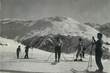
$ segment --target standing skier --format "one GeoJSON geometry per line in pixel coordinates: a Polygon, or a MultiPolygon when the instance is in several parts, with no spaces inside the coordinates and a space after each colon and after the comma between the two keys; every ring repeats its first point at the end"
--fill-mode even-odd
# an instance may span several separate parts
{"type": "Polygon", "coordinates": [[[103,37],[101,33],[98,33],[97,36],[97,40],[98,38],[97,42],[94,37],[92,37],[95,45],[96,46],[95,51],[95,60],[98,68],[99,69],[95,71],[98,72],[103,72],[103,66],[101,60],[103,53],[102,47],[103,43],[102,37],[103,37]]]}
{"type": "Polygon", "coordinates": [[[20,45],[19,45],[16,51],[17,57],[18,60],[19,58],[19,54],[21,50],[21,49],[20,45]]]}
{"type": "Polygon", "coordinates": [[[24,58],[26,59],[30,58],[28,56],[29,49],[29,46],[27,45],[25,48],[25,54],[24,58]]]}
{"type": "Polygon", "coordinates": [[[80,57],[79,61],[82,61],[83,53],[83,45],[84,47],[83,42],[81,38],[79,38],[79,43],[77,47],[77,50],[76,59],[74,59],[74,61],[78,61],[77,57],[78,59],[79,55],[80,57]]]}
{"type": "Polygon", "coordinates": [[[59,62],[60,60],[61,54],[62,42],[60,38],[58,36],[56,39],[57,46],[56,44],[55,49],[55,62],[59,62]]]}

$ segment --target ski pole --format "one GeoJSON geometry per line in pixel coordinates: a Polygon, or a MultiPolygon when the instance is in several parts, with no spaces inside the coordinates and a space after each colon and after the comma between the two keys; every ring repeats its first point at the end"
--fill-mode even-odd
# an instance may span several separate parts
{"type": "Polygon", "coordinates": [[[49,58],[54,54],[52,53],[51,53],[48,58],[47,61],[49,61],[49,58]]]}

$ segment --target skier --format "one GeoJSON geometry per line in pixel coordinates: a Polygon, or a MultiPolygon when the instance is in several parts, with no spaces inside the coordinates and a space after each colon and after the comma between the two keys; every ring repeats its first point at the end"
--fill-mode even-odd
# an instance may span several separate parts
{"type": "Polygon", "coordinates": [[[55,62],[59,62],[60,60],[61,53],[62,43],[61,39],[58,37],[56,39],[57,43],[56,41],[57,45],[55,47],[55,62]]]}
{"type": "Polygon", "coordinates": [[[27,45],[25,48],[25,54],[24,58],[26,59],[30,58],[28,56],[29,49],[29,46],[27,45]]]}
{"type": "Polygon", "coordinates": [[[79,55],[80,57],[79,61],[82,61],[83,53],[84,55],[83,46],[84,46],[83,43],[82,38],[79,38],[79,43],[77,47],[77,50],[76,59],[74,59],[74,61],[78,61],[77,57],[78,59],[79,55]]]}
{"type": "Polygon", "coordinates": [[[21,49],[20,45],[19,45],[16,51],[17,57],[18,60],[19,58],[19,54],[21,50],[21,49]]]}
{"type": "Polygon", "coordinates": [[[84,45],[82,52],[82,57],[85,58],[85,53],[86,47],[84,45]]]}
{"type": "Polygon", "coordinates": [[[95,71],[98,72],[103,72],[103,66],[101,60],[103,53],[102,48],[103,42],[102,37],[103,37],[101,33],[98,33],[97,36],[97,40],[98,38],[97,42],[94,37],[92,37],[95,45],[96,46],[95,51],[95,60],[98,68],[99,69],[95,71]]]}

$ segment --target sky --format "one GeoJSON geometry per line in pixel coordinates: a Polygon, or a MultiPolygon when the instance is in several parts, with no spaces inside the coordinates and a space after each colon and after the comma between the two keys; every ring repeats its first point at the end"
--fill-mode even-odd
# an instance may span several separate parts
{"type": "Polygon", "coordinates": [[[101,24],[110,22],[110,0],[0,0],[0,18],[11,18],[28,19],[37,19],[35,20],[40,19],[45,17],[62,16],[71,17],[76,20],[80,22],[84,22],[82,23],[88,22],[101,24]]]}

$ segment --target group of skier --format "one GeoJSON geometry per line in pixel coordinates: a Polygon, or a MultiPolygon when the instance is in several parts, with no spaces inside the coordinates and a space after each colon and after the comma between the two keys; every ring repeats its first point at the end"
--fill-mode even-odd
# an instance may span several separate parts
{"type": "MultiPolygon", "coordinates": [[[[29,58],[28,55],[29,51],[29,47],[28,44],[25,48],[25,54],[24,59],[28,59],[29,58]]],[[[19,55],[21,51],[21,46],[19,45],[16,51],[17,57],[17,59],[19,59],[19,55]]]]}
{"type": "MultiPolygon", "coordinates": [[[[104,68],[103,67],[101,59],[103,55],[103,44],[108,45],[110,45],[109,43],[103,41],[102,39],[103,35],[101,33],[97,33],[97,39],[96,41],[93,35],[92,40],[92,41],[90,45],[93,46],[95,46],[95,58],[96,64],[98,68],[96,71],[96,72],[101,73],[102,73],[104,68]]],[[[84,52],[86,49],[86,47],[85,47],[81,38],[79,38],[79,43],[77,49],[78,47],[77,51],[76,58],[74,61],[78,61],[77,57],[78,59],[78,56],[80,56],[79,62],[80,61],[82,61],[82,59],[84,56],[84,52]]],[[[93,48],[92,46],[90,51],[94,50],[93,49],[93,48]]],[[[91,54],[91,53],[90,52],[90,54],[91,54]]]]}
{"type": "MultiPolygon", "coordinates": [[[[104,43],[102,39],[103,35],[100,33],[98,33],[97,36],[98,41],[97,39],[96,41],[94,37],[92,37],[93,42],[92,40],[91,45],[95,46],[95,58],[96,64],[98,68],[99,69],[95,71],[98,72],[103,72],[103,66],[101,60],[103,53],[102,45],[107,43],[104,43]]],[[[84,47],[84,43],[82,39],[83,38],[79,38],[79,42],[77,48],[76,59],[73,60],[76,61],[83,61],[82,58],[84,58],[84,53],[86,49],[85,45],[84,47]],[[80,59],[77,58],[80,56],[80,59]]],[[[61,51],[63,44],[62,39],[61,41],[60,37],[57,37],[56,40],[57,44],[55,46],[55,62],[60,62],[61,52],[61,51]]],[[[25,54],[24,58],[28,58],[28,54],[29,46],[26,46],[25,49],[25,54]]],[[[18,46],[17,51],[17,58],[19,58],[20,46],[18,46]]]]}

